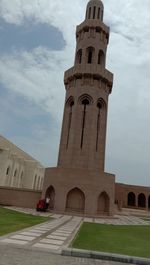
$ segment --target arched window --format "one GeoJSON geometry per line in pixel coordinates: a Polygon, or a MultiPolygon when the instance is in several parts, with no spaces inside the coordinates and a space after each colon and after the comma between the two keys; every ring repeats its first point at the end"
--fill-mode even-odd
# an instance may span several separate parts
{"type": "Polygon", "coordinates": [[[146,198],[144,194],[142,192],[140,195],[139,193],[138,200],[138,207],[143,208],[147,207],[146,206],[146,198]]]}
{"type": "Polygon", "coordinates": [[[84,105],[85,101],[86,103],[86,105],[90,105],[93,104],[93,99],[90,95],[86,94],[84,94],[80,96],[78,100],[78,103],[82,105],[84,105]]]}
{"type": "Polygon", "coordinates": [[[97,105],[98,112],[97,117],[97,127],[96,142],[96,151],[98,151],[99,142],[100,128],[101,113],[101,110],[105,108],[106,104],[104,100],[101,98],[99,100],[98,98],[97,105]]]}
{"type": "Polygon", "coordinates": [[[105,64],[105,56],[103,51],[101,49],[98,54],[98,64],[102,65],[103,67],[105,64]]]}
{"type": "Polygon", "coordinates": [[[93,19],[95,19],[96,11],[96,6],[94,6],[93,11],[93,19]]]}
{"type": "Polygon", "coordinates": [[[6,175],[8,176],[10,171],[10,166],[9,166],[6,171],[6,175]]]}
{"type": "Polygon", "coordinates": [[[103,13],[104,13],[102,9],[101,16],[101,20],[103,20],[103,13]]]}
{"type": "Polygon", "coordinates": [[[66,148],[68,148],[69,143],[70,133],[72,121],[72,115],[74,103],[74,99],[71,95],[71,98],[70,96],[66,103],[67,108],[69,109],[69,114],[68,112],[69,117],[68,115],[68,119],[67,132],[68,130],[67,137],[66,148]]]}
{"type": "Polygon", "coordinates": [[[92,47],[88,47],[87,50],[87,62],[88,64],[92,64],[94,60],[94,53],[95,49],[92,47]]]}
{"type": "Polygon", "coordinates": [[[37,184],[36,186],[37,180],[37,175],[35,175],[34,180],[34,181],[33,189],[37,189],[36,188],[37,184]]]}
{"type": "Polygon", "coordinates": [[[92,18],[91,17],[91,6],[89,9],[88,19],[92,18]]]}
{"type": "Polygon", "coordinates": [[[72,190],[68,192],[67,196],[66,205],[66,211],[77,212],[84,212],[85,206],[85,196],[83,192],[78,188],[76,188],[72,189],[72,190]]]}
{"type": "Polygon", "coordinates": [[[98,8],[98,12],[97,19],[100,19],[100,8],[98,8]]]}
{"type": "Polygon", "coordinates": [[[81,139],[80,148],[82,149],[83,146],[84,136],[85,129],[86,117],[87,106],[91,104],[92,104],[93,100],[90,96],[85,94],[86,95],[82,95],[79,99],[80,104],[84,105],[83,106],[82,126],[81,135],[81,139]]]}
{"type": "Polygon", "coordinates": [[[80,49],[79,51],[78,49],[76,62],[79,64],[83,63],[82,62],[82,49],[80,49]]]}
{"type": "Polygon", "coordinates": [[[135,206],[136,200],[135,194],[133,192],[129,192],[131,193],[128,193],[128,206],[135,206]]]}

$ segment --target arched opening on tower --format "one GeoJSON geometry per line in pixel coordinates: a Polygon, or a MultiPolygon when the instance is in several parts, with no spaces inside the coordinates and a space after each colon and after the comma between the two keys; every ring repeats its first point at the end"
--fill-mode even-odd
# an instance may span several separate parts
{"type": "Polygon", "coordinates": [[[85,129],[86,115],[87,107],[90,103],[89,99],[86,97],[82,99],[81,103],[83,106],[83,110],[82,125],[81,138],[81,142],[80,146],[81,150],[83,146],[84,136],[85,129]]]}
{"type": "Polygon", "coordinates": [[[134,193],[133,192],[129,192],[131,193],[128,193],[128,206],[135,207],[136,201],[136,197],[134,193]]]}
{"type": "Polygon", "coordinates": [[[66,211],[73,212],[77,212],[84,213],[85,205],[85,196],[83,192],[78,188],[76,188],[72,189],[72,190],[68,192],[66,202],[66,211]]]}
{"type": "Polygon", "coordinates": [[[93,9],[93,19],[95,19],[96,15],[96,6],[94,6],[93,9]]]}
{"type": "Polygon", "coordinates": [[[76,60],[77,64],[81,64],[82,62],[82,49],[80,49],[79,51],[78,49],[77,56],[76,60]]]}
{"type": "Polygon", "coordinates": [[[98,109],[97,117],[97,121],[96,136],[96,151],[98,151],[99,142],[100,130],[101,117],[101,113],[102,109],[105,109],[106,105],[105,101],[101,98],[97,101],[97,111],[98,109]]]}
{"type": "Polygon", "coordinates": [[[95,49],[92,47],[88,47],[87,50],[87,62],[88,64],[92,64],[94,60],[94,55],[95,49]]]}
{"type": "Polygon", "coordinates": [[[68,149],[70,134],[71,127],[72,121],[72,115],[74,103],[74,99],[71,95],[71,98],[70,96],[66,103],[66,106],[68,110],[68,118],[67,133],[67,137],[66,148],[68,149]]]}
{"type": "Polygon", "coordinates": [[[98,10],[97,19],[100,19],[101,9],[99,7],[98,10]]]}
{"type": "Polygon", "coordinates": [[[45,198],[49,198],[50,199],[49,202],[49,209],[52,210],[54,209],[55,205],[55,190],[53,186],[51,186],[47,189],[46,193],[45,198]]]}
{"type": "Polygon", "coordinates": [[[108,195],[105,191],[101,193],[98,198],[98,214],[104,215],[108,215],[109,214],[110,200],[108,195]]]}
{"type": "Polygon", "coordinates": [[[146,206],[146,198],[144,194],[142,192],[140,195],[139,193],[138,200],[138,207],[141,208],[145,208],[146,206]]]}
{"type": "Polygon", "coordinates": [[[105,64],[105,56],[103,51],[101,49],[98,54],[98,64],[104,66],[105,64]]]}
{"type": "Polygon", "coordinates": [[[88,19],[92,18],[91,17],[91,7],[89,7],[88,15],[88,19]]]}

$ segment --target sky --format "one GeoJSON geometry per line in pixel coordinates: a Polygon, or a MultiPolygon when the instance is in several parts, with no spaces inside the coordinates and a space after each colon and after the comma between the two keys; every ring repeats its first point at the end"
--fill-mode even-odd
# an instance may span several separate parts
{"type": "MultiPolygon", "coordinates": [[[[76,46],[75,35],[76,26],[84,20],[87,0],[31,0],[0,0],[0,134],[8,139],[48,167],[56,166],[57,161],[65,94],[65,90],[63,82],[64,71],[73,66],[76,46]]],[[[107,54],[107,69],[114,73],[114,83],[112,93],[109,98],[109,106],[107,132],[106,159],[105,170],[116,175],[116,181],[131,184],[150,186],[150,87],[150,12],[150,0],[104,0],[105,10],[104,21],[110,28],[110,39],[107,54]]]]}

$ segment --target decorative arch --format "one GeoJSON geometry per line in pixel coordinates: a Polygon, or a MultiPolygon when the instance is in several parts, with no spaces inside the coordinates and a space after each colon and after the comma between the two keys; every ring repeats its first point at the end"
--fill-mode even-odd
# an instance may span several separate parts
{"type": "Polygon", "coordinates": [[[45,198],[49,198],[50,199],[49,204],[49,209],[53,210],[55,206],[55,190],[53,186],[52,185],[49,187],[48,188],[46,191],[45,198]]]}
{"type": "Polygon", "coordinates": [[[101,193],[98,198],[98,214],[108,214],[109,212],[110,203],[110,199],[107,193],[105,191],[101,193]]]}
{"type": "Polygon", "coordinates": [[[70,134],[71,127],[72,121],[72,117],[74,102],[74,97],[72,96],[70,96],[66,102],[66,106],[68,110],[67,113],[68,118],[67,131],[66,147],[66,149],[68,149],[70,134]]]}
{"type": "Polygon", "coordinates": [[[146,206],[146,196],[142,193],[140,193],[138,197],[138,207],[141,208],[145,208],[146,206]]]}
{"type": "Polygon", "coordinates": [[[85,105],[89,105],[93,104],[93,99],[90,95],[86,94],[84,94],[80,96],[78,100],[78,103],[82,105],[84,105],[84,102],[87,104],[85,105]]]}
{"type": "Polygon", "coordinates": [[[66,202],[66,211],[77,212],[82,212],[83,214],[85,207],[85,196],[83,192],[78,188],[77,187],[73,189],[68,192],[66,202]]]}
{"type": "Polygon", "coordinates": [[[94,62],[95,48],[93,47],[88,47],[86,50],[86,59],[87,57],[86,61],[88,64],[92,64],[94,62]]]}
{"type": "Polygon", "coordinates": [[[87,118],[87,108],[88,108],[87,106],[92,104],[93,102],[93,101],[92,97],[86,94],[83,94],[85,95],[80,96],[78,103],[79,101],[79,105],[80,103],[83,107],[82,112],[81,116],[82,114],[82,121],[81,134],[81,138],[80,147],[82,150],[84,138],[85,127],[87,118]]]}
{"type": "Polygon", "coordinates": [[[77,64],[81,64],[82,62],[82,49],[79,49],[77,52],[76,58],[76,62],[77,64]]]}
{"type": "Polygon", "coordinates": [[[97,101],[97,107],[100,109],[105,109],[106,107],[106,103],[104,99],[103,98],[99,98],[97,101]]]}
{"type": "Polygon", "coordinates": [[[101,110],[106,108],[106,104],[104,100],[101,98],[99,98],[97,102],[98,113],[97,114],[97,121],[96,136],[96,152],[98,151],[99,143],[100,134],[101,124],[101,110]]]}
{"type": "Polygon", "coordinates": [[[98,8],[97,19],[100,19],[101,11],[100,7],[98,8]]]}
{"type": "Polygon", "coordinates": [[[98,54],[98,64],[104,66],[105,64],[105,55],[103,51],[101,49],[98,54]]]}
{"type": "Polygon", "coordinates": [[[133,192],[129,192],[128,195],[128,206],[133,206],[133,208],[136,204],[136,197],[134,193],[133,192]]]}
{"type": "Polygon", "coordinates": [[[88,19],[92,18],[91,17],[91,7],[89,7],[88,14],[88,19]]]}
{"type": "Polygon", "coordinates": [[[67,99],[66,104],[67,107],[72,107],[74,104],[74,98],[75,97],[71,96],[67,99]]]}

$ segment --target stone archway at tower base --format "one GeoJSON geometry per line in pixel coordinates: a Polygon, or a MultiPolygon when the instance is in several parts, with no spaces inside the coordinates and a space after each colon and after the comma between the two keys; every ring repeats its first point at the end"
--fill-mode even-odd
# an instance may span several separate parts
{"type": "Polygon", "coordinates": [[[74,215],[93,216],[99,216],[103,215],[108,216],[112,216],[114,212],[114,197],[115,177],[114,175],[102,172],[96,171],[89,171],[85,169],[75,169],[63,168],[60,167],[56,168],[47,168],[45,172],[45,177],[44,181],[42,194],[42,198],[44,198],[47,190],[51,185],[55,191],[55,204],[54,211],[58,213],[69,213],[74,215]]]}

